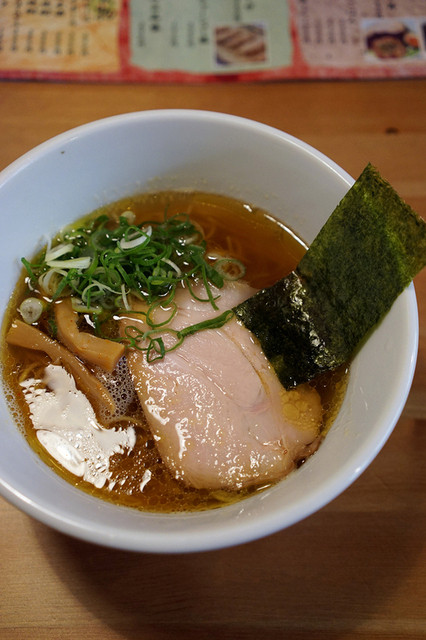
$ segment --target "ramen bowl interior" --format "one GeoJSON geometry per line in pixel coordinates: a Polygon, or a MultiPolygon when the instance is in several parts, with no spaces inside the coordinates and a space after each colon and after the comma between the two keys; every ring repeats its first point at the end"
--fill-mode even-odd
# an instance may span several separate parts
{"type": "MultiPolygon", "coordinates": [[[[5,310],[20,272],[20,256],[29,256],[59,229],[104,204],[135,193],[167,189],[194,189],[228,195],[260,206],[282,220],[306,242],[311,242],[336,205],[352,183],[352,178],[319,152],[291,136],[261,124],[222,114],[192,111],[168,110],[127,114],[88,124],[60,135],[28,153],[0,174],[1,248],[1,308],[5,310]]],[[[378,453],[389,436],[403,408],[411,384],[417,349],[417,309],[413,285],[408,287],[353,360],[347,392],[337,419],[318,451],[302,467],[271,488],[238,503],[214,510],[180,514],[159,514],[145,513],[107,503],[82,492],[61,479],[37,457],[12,419],[3,393],[0,399],[0,494],[20,509],[53,528],[85,540],[127,550],[167,553],[207,550],[247,542],[285,528],[310,515],[332,500],[354,481],[378,453]]]]}

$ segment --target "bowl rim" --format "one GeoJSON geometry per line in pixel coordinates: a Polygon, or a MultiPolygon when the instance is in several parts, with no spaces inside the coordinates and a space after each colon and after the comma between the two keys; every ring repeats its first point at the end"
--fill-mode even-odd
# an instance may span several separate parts
{"type": "Polygon", "coordinates": [[[101,118],[78,125],[57,134],[41,142],[24,153],[9,164],[0,171],[0,185],[7,180],[15,173],[37,159],[39,155],[54,149],[80,136],[107,128],[111,125],[125,123],[141,119],[166,120],[170,118],[178,118],[184,121],[192,121],[196,119],[203,121],[219,121],[223,124],[234,125],[256,129],[280,138],[301,149],[309,155],[314,157],[336,173],[350,185],[354,182],[353,177],[328,156],[308,143],[278,128],[250,118],[218,111],[199,109],[175,108],[165,108],[126,112],[101,118]]]}

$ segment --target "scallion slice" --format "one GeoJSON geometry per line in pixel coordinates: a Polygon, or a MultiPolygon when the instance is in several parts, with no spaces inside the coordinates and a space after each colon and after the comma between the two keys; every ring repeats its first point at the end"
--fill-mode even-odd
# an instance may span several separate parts
{"type": "Polygon", "coordinates": [[[127,335],[124,339],[131,346],[142,343],[150,361],[163,357],[168,350],[163,339],[164,332],[175,336],[174,349],[185,336],[207,327],[201,326],[177,332],[168,327],[177,310],[173,300],[177,286],[186,286],[194,298],[207,303],[217,310],[217,290],[222,288],[225,280],[236,279],[244,274],[243,264],[231,258],[210,259],[206,252],[206,245],[201,228],[183,213],[168,217],[166,213],[162,221],[145,221],[140,224],[135,224],[136,216],[132,211],[124,211],[117,220],[102,214],[75,228],[67,228],[54,242],[50,242],[39,261],[32,263],[23,257],[22,261],[27,271],[32,289],[40,288],[53,301],[65,296],[72,296],[74,308],[81,313],[91,314],[98,334],[102,325],[101,316],[132,310],[132,296],[147,303],[146,320],[150,330],[142,336],[127,335]],[[155,312],[161,308],[168,312],[157,320],[155,312]],[[198,289],[198,284],[202,284],[202,294],[198,289]]]}

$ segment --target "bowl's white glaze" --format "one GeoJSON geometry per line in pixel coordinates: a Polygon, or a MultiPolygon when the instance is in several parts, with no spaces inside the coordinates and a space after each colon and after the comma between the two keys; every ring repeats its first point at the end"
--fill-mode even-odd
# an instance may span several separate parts
{"type": "MultiPolygon", "coordinates": [[[[0,174],[0,206],[2,225],[0,260],[2,277],[1,306],[5,309],[20,271],[20,257],[30,255],[51,235],[74,220],[104,204],[133,193],[163,189],[196,189],[226,194],[263,207],[282,220],[310,243],[353,181],[341,168],[315,149],[289,135],[262,124],[229,115],[202,111],[160,110],[121,115],[85,125],[58,136],[27,153],[0,174]]],[[[299,470],[269,490],[237,504],[213,511],[183,514],[157,515],[114,506],[81,492],[62,480],[35,455],[12,419],[3,393],[0,399],[0,494],[25,512],[62,532],[97,543],[127,550],[168,553],[200,551],[242,543],[276,532],[314,513],[348,487],[372,461],[392,432],[406,401],[414,372],[418,337],[417,305],[412,284],[400,297],[354,360],[347,394],[341,411],[321,448],[299,470]]]]}

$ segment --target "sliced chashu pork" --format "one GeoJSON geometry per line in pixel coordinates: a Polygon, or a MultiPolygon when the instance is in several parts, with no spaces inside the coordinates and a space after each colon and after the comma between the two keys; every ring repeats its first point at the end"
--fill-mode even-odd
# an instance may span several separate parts
{"type": "MultiPolygon", "coordinates": [[[[164,359],[149,364],[143,352],[131,351],[128,356],[128,363],[135,387],[162,459],[175,477],[196,488],[219,489],[233,489],[273,481],[287,474],[297,462],[316,448],[322,415],[321,403],[316,390],[304,385],[287,392],[279,382],[272,368],[251,333],[233,318],[221,328],[204,330],[186,338],[181,346],[165,355],[164,359]]],[[[179,290],[175,298],[179,310],[169,326],[178,329],[205,320],[237,305],[255,292],[246,284],[237,281],[220,290],[219,311],[214,311],[209,303],[195,300],[186,289],[179,290]]],[[[136,324],[136,320],[125,318],[121,326],[136,324]]]]}

